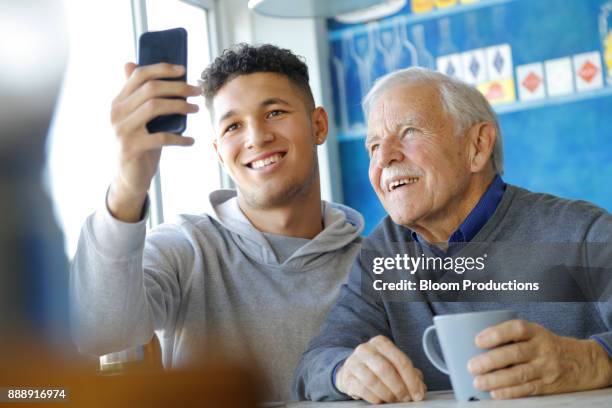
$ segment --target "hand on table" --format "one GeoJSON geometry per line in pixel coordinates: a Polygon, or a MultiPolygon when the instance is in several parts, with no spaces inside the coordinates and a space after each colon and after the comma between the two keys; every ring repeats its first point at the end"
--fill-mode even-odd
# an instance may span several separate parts
{"type": "Polygon", "coordinates": [[[426,389],[421,371],[414,367],[410,359],[386,337],[378,336],[358,346],[337,371],[335,384],[340,391],[356,399],[363,399],[371,403],[419,401],[425,397],[426,389]]]}
{"type": "Polygon", "coordinates": [[[606,387],[612,383],[612,361],[604,349],[595,340],[581,340],[557,335],[539,325],[521,320],[511,320],[484,330],[476,336],[475,343],[479,348],[493,349],[472,359],[468,362],[468,369],[475,377],[473,386],[483,391],[490,391],[494,399],[518,398],[527,396],[562,393],[606,387]]]}

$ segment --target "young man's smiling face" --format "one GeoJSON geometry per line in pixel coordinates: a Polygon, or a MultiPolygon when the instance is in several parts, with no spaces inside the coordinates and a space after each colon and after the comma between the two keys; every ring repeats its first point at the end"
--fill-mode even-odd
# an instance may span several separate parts
{"type": "Polygon", "coordinates": [[[297,197],[308,194],[314,188],[319,188],[316,146],[323,143],[327,135],[327,115],[322,108],[313,108],[306,95],[284,75],[266,72],[236,76],[221,87],[214,97],[212,104],[216,137],[214,145],[219,158],[237,185],[240,199],[252,208],[271,208],[285,205],[297,197]]]}

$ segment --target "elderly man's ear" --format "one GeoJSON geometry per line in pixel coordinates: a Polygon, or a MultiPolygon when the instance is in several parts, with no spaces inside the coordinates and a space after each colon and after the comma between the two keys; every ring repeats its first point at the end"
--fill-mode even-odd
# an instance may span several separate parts
{"type": "Polygon", "coordinates": [[[495,126],[491,123],[484,122],[473,125],[468,132],[469,144],[468,146],[470,170],[474,173],[480,172],[489,168],[493,172],[492,155],[497,136],[497,132],[495,126]]]}

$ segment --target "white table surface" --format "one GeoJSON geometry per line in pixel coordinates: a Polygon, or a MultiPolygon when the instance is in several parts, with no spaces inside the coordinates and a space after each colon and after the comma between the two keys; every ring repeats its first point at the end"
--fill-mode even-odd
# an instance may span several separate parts
{"type": "MultiPolygon", "coordinates": [[[[487,408],[492,407],[496,408],[521,407],[542,407],[546,408],[569,407],[592,408],[612,408],[612,387],[600,390],[564,394],[497,401],[492,400],[471,402],[459,402],[455,400],[452,391],[428,392],[425,401],[382,405],[380,406],[397,408],[401,407],[426,408],[487,408]]],[[[269,406],[274,406],[290,408],[348,408],[361,407],[371,405],[363,401],[342,401],[340,402],[296,402],[269,406]]]]}

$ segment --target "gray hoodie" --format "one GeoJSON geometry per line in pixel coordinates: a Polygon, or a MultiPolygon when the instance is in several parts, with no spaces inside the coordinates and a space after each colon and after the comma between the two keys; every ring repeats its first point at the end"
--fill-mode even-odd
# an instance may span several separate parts
{"type": "Polygon", "coordinates": [[[114,219],[105,208],[91,215],[84,224],[71,271],[71,296],[76,342],[82,352],[100,355],[140,345],[149,341],[155,330],[161,339],[164,367],[184,367],[205,351],[218,353],[221,344],[224,355],[255,363],[263,373],[269,388],[268,398],[274,400],[290,400],[292,374],[308,342],[318,331],[330,307],[335,300],[360,247],[363,219],[359,213],[345,206],[322,202],[324,230],[311,240],[307,240],[283,262],[279,262],[276,254],[265,235],[254,228],[239,208],[235,191],[219,190],[210,194],[213,215],[183,215],[173,224],[162,224],[147,233],[145,222],[125,223],[114,219]]]}

